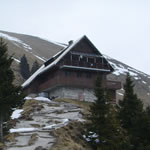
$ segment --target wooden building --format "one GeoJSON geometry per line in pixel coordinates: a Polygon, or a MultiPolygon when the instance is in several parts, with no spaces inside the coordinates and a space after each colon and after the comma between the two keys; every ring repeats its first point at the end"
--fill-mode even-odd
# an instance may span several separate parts
{"type": "Polygon", "coordinates": [[[104,57],[91,42],[85,35],[83,37],[76,41],[77,42],[70,41],[68,46],[51,58],[40,67],[22,86],[24,90],[27,94],[43,94],[48,97],[54,97],[67,98],[83,100],[88,101],[93,101],[95,98],[93,91],[94,86],[97,76],[102,76],[102,82],[103,86],[107,88],[114,102],[116,98],[116,90],[121,88],[120,82],[110,81],[107,80],[106,76],[113,71],[112,67],[104,57]]]}

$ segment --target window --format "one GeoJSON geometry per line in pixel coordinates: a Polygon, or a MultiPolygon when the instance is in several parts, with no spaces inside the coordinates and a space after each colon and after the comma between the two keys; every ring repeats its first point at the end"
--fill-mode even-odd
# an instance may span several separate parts
{"type": "Polygon", "coordinates": [[[87,62],[87,58],[84,56],[81,57],[80,55],[80,62],[82,63],[86,63],[87,62]]]}
{"type": "Polygon", "coordinates": [[[88,58],[88,62],[90,63],[94,63],[94,58],[88,58]]]}

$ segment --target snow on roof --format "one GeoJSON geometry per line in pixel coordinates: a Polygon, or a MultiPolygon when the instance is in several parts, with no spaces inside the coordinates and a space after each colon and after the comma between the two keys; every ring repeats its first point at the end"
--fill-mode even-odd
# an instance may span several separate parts
{"type": "Polygon", "coordinates": [[[25,81],[22,85],[23,88],[30,84],[42,71],[45,66],[43,64],[36,72],[25,81]]]}
{"type": "MultiPolygon", "coordinates": [[[[86,36],[82,36],[81,38],[76,41],[68,47],[63,49],[64,51],[59,57],[47,66],[43,65],[30,77],[22,84],[23,89],[24,88],[30,84],[35,78],[49,69],[58,63],[71,49],[85,37],[86,36]]],[[[54,56],[57,56],[63,51],[59,51],[61,52],[59,52],[54,56]]]]}

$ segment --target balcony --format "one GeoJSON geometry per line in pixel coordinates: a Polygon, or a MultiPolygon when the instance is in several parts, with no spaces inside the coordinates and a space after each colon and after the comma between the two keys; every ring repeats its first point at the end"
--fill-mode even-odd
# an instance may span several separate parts
{"type": "Polygon", "coordinates": [[[109,81],[109,79],[106,83],[106,87],[109,89],[111,89],[116,90],[121,89],[121,82],[117,81],[109,81]]]}
{"type": "Polygon", "coordinates": [[[62,64],[59,65],[64,66],[68,66],[72,67],[71,66],[83,68],[82,67],[84,68],[95,69],[99,70],[98,69],[109,71],[110,71],[110,67],[109,64],[99,63],[92,63],[88,62],[76,61],[66,60],[60,63],[62,64]]]}

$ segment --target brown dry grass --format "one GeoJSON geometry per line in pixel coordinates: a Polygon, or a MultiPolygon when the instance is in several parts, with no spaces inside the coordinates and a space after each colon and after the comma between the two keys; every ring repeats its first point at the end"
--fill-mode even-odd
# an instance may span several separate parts
{"type": "Polygon", "coordinates": [[[38,134],[37,133],[33,133],[30,138],[29,143],[28,141],[28,145],[32,145],[36,142],[38,138],[38,134]]]}
{"type": "MultiPolygon", "coordinates": [[[[68,125],[53,131],[52,130],[52,134],[56,137],[56,142],[51,149],[52,150],[92,150],[92,149],[88,143],[83,139],[83,137],[85,126],[83,122],[73,121],[68,124],[68,125]]],[[[91,104],[90,102],[86,102],[77,100],[65,99],[57,99],[54,101],[60,102],[64,102],[71,103],[83,109],[82,115],[83,114],[85,118],[89,113],[89,108],[91,104]]]]}
{"type": "Polygon", "coordinates": [[[52,150],[92,150],[92,149],[88,143],[84,140],[82,136],[83,136],[84,132],[84,124],[80,122],[74,121],[72,121],[72,122],[68,124],[68,125],[53,131],[52,130],[52,134],[56,137],[56,142],[51,149],[52,150]]]}
{"type": "Polygon", "coordinates": [[[18,135],[18,133],[10,133],[4,137],[4,140],[8,142],[16,142],[16,139],[15,139],[18,135]]]}
{"type": "Polygon", "coordinates": [[[89,102],[76,100],[68,99],[57,99],[54,101],[61,102],[65,102],[74,104],[79,107],[83,109],[82,114],[85,119],[88,114],[89,116],[89,113],[90,105],[93,103],[89,102]]]}
{"type": "Polygon", "coordinates": [[[30,114],[36,110],[38,110],[38,111],[42,109],[43,107],[44,106],[40,105],[40,102],[35,100],[29,100],[25,101],[25,102],[23,106],[23,110],[24,110],[22,113],[22,118],[21,116],[22,119],[31,120],[32,118],[30,114]]]}
{"type": "Polygon", "coordinates": [[[4,150],[5,146],[3,143],[0,143],[0,150],[4,150]]]}

